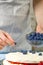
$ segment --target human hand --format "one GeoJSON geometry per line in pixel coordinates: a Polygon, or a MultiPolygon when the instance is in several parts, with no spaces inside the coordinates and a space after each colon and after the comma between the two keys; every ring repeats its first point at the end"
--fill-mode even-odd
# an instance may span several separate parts
{"type": "Polygon", "coordinates": [[[12,46],[16,44],[14,44],[15,42],[14,41],[8,33],[2,30],[0,30],[0,50],[4,48],[3,47],[7,46],[8,45],[12,45],[12,46]]]}

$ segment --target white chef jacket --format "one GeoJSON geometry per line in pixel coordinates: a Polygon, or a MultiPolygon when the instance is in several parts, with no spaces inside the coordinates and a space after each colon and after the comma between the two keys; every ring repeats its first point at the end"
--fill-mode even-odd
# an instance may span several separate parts
{"type": "Polygon", "coordinates": [[[26,39],[26,34],[28,34],[35,31],[36,26],[36,22],[34,14],[33,5],[33,1],[31,0],[12,0],[10,1],[0,1],[0,29],[5,31],[8,32],[15,41],[16,43],[16,45],[12,47],[13,46],[9,46],[9,45],[5,47],[1,50],[0,51],[1,52],[9,52],[15,50],[30,50],[31,48],[30,42],[31,44],[30,40],[28,43],[26,39]]]}

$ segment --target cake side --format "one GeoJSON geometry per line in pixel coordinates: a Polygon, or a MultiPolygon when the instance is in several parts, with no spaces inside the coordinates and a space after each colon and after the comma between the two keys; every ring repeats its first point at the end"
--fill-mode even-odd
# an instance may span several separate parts
{"type": "MultiPolygon", "coordinates": [[[[3,62],[3,65],[12,65],[10,62],[7,61],[15,62],[26,63],[40,63],[38,62],[43,61],[43,52],[38,52],[40,53],[35,52],[37,53],[32,53],[28,52],[27,54],[24,54],[20,52],[16,52],[14,53],[10,53],[6,54],[6,58],[3,62]]],[[[12,64],[14,65],[16,64],[12,64]]]]}

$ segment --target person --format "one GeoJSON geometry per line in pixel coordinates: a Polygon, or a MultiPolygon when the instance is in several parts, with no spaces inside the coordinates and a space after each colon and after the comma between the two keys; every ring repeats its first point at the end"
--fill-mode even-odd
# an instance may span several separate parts
{"type": "Polygon", "coordinates": [[[34,3],[34,10],[37,22],[37,28],[36,32],[38,32],[43,33],[43,6],[42,8],[43,4],[43,0],[35,0],[34,3]]]}
{"type": "MultiPolygon", "coordinates": [[[[37,21],[37,25],[36,32],[42,34],[43,34],[43,0],[33,0],[33,7],[35,16],[37,21]]],[[[34,47],[33,45],[33,50],[42,51],[43,51],[43,45],[41,45],[39,46],[34,47]]],[[[43,41],[42,42],[43,44],[43,41]]]]}
{"type": "Polygon", "coordinates": [[[12,1],[7,0],[9,1],[5,0],[6,1],[1,0],[0,3],[0,52],[9,52],[15,50],[30,50],[31,48],[30,42],[31,44],[30,40],[28,43],[26,39],[26,34],[30,34],[28,33],[33,32],[36,30],[36,20],[34,15],[33,6],[32,0],[10,0],[12,1]],[[16,46],[15,44],[16,41],[16,46]]]}

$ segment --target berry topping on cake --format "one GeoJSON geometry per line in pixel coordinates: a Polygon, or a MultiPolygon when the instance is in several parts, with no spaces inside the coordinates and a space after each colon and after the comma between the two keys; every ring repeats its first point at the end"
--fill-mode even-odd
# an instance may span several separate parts
{"type": "Polygon", "coordinates": [[[39,53],[39,56],[42,56],[42,53],[39,53]]]}
{"type": "Polygon", "coordinates": [[[20,51],[24,54],[27,54],[27,50],[22,50],[20,51]]]}

